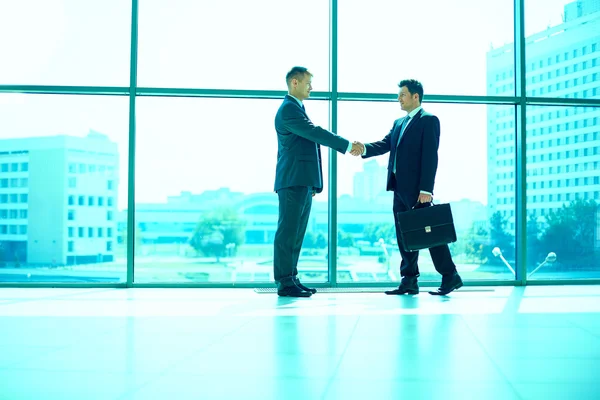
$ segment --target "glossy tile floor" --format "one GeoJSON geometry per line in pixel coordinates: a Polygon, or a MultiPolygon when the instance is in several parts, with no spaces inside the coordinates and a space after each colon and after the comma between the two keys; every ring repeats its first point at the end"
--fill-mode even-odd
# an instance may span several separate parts
{"type": "Polygon", "coordinates": [[[600,399],[600,286],[464,288],[446,297],[435,297],[425,293],[411,297],[386,296],[379,293],[318,293],[309,299],[278,298],[275,294],[259,294],[247,289],[0,289],[0,400],[102,399],[241,399],[282,400],[305,399],[600,399]]]}

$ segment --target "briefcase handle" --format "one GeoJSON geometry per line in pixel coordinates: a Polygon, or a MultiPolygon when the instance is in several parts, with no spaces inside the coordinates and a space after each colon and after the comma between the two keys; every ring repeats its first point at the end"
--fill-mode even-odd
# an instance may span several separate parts
{"type": "Polygon", "coordinates": [[[423,208],[435,205],[432,198],[432,200],[431,202],[421,203],[417,200],[416,204],[412,207],[412,209],[421,208],[423,208]],[[419,206],[421,207],[416,207],[419,206]]]}

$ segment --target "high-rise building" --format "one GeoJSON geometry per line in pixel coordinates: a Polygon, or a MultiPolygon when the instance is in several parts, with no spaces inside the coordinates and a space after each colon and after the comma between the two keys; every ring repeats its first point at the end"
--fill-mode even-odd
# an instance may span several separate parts
{"type": "Polygon", "coordinates": [[[0,262],[25,263],[36,265],[68,265],[112,261],[114,257],[114,243],[116,235],[116,218],[118,175],[119,168],[117,144],[111,141],[104,135],[92,131],[86,137],[61,136],[8,139],[0,140],[0,262]]]}
{"type": "Polygon", "coordinates": [[[354,174],[353,181],[353,198],[366,202],[383,202],[387,205],[391,200],[392,194],[386,192],[387,180],[387,166],[382,166],[375,160],[368,160],[363,165],[363,170],[354,174]]]}
{"type": "MultiPolygon", "coordinates": [[[[541,217],[575,199],[600,199],[600,180],[598,172],[600,160],[600,109],[591,107],[578,107],[528,106],[527,111],[527,200],[529,212],[534,216],[541,217]]],[[[600,98],[600,0],[582,0],[567,4],[564,8],[563,23],[526,37],[526,64],[527,97],[576,98],[600,98]]],[[[515,108],[491,104],[488,108],[488,205],[490,214],[497,211],[509,219],[509,229],[515,230],[515,108]]],[[[490,51],[487,55],[487,95],[513,96],[515,92],[514,83],[514,65],[513,43],[490,51]]]]}

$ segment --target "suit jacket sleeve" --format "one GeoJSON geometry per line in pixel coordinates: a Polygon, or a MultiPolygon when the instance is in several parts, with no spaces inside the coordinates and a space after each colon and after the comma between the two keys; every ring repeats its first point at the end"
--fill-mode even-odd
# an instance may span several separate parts
{"type": "Polygon", "coordinates": [[[367,158],[381,155],[385,154],[391,150],[391,139],[396,123],[394,125],[390,131],[382,140],[375,142],[365,144],[366,154],[361,157],[363,158],[367,158]]]}
{"type": "Polygon", "coordinates": [[[429,116],[424,122],[424,127],[422,139],[421,175],[419,185],[419,190],[433,193],[434,184],[438,163],[438,154],[440,131],[440,123],[438,118],[434,116],[429,116]]]}
{"type": "Polygon", "coordinates": [[[291,103],[286,105],[282,114],[284,126],[288,131],[292,133],[319,144],[325,146],[332,148],[341,153],[345,153],[348,149],[350,142],[346,139],[320,127],[315,125],[302,113],[298,107],[291,103]]]}

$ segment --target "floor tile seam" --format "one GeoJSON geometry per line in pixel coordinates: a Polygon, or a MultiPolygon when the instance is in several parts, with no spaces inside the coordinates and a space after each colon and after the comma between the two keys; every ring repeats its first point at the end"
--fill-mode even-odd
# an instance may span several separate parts
{"type": "Polygon", "coordinates": [[[594,332],[583,326],[573,321],[569,320],[570,323],[576,328],[585,332],[594,337],[598,339],[600,339],[600,333],[598,333],[594,332]]]}
{"type": "Polygon", "coordinates": [[[322,400],[327,400],[327,395],[339,371],[341,364],[352,341],[357,328],[361,318],[360,314],[356,320],[353,328],[351,333],[348,338],[343,350],[339,356],[339,359],[323,391],[322,400]]]}
{"type": "Polygon", "coordinates": [[[492,364],[496,370],[504,380],[504,382],[508,385],[515,395],[516,399],[523,400],[523,398],[519,392],[515,387],[508,377],[502,370],[496,361],[488,351],[484,345],[468,323],[461,314],[461,318],[464,322],[473,338],[478,344],[480,348],[486,355],[488,359],[492,364]]]}
{"type": "Polygon", "coordinates": [[[524,294],[522,298],[531,299],[562,299],[560,300],[567,298],[579,298],[586,297],[584,298],[592,297],[596,297],[600,298],[600,294],[592,293],[587,294],[583,293],[575,294],[562,294],[556,293],[558,294],[538,295],[528,295],[524,294]]]}
{"type": "Polygon", "coordinates": [[[9,364],[7,367],[0,368],[0,370],[6,369],[11,370],[19,369],[23,370],[27,370],[31,368],[19,368],[19,365],[21,365],[27,362],[35,361],[40,359],[41,358],[68,348],[71,347],[71,344],[67,345],[58,347],[38,355],[34,356],[34,358],[33,359],[23,360],[18,361],[14,363],[9,364]]]}
{"type": "MultiPolygon", "coordinates": [[[[233,330],[214,340],[205,346],[191,353],[182,359],[172,362],[155,376],[139,385],[135,388],[126,392],[115,400],[125,400],[149,385],[154,382],[164,377],[178,365],[188,360],[197,355],[207,351],[211,347],[217,343],[234,334],[250,323],[259,318],[260,317],[257,317],[249,319],[233,330]]],[[[206,374],[198,374],[198,376],[202,376],[206,374]]]]}
{"type": "Polygon", "coordinates": [[[117,370],[91,369],[71,368],[59,369],[55,367],[51,369],[45,368],[36,367],[32,368],[16,367],[9,368],[0,368],[0,371],[5,370],[9,371],[24,372],[41,372],[48,373],[48,372],[60,374],[65,373],[99,374],[118,375],[127,375],[150,374],[157,374],[160,372],[154,371],[147,371],[125,370],[117,370]]]}
{"type": "MultiPolygon", "coordinates": [[[[27,303],[41,301],[47,301],[49,300],[65,298],[77,296],[81,296],[83,293],[65,293],[61,294],[39,297],[33,298],[28,298],[13,300],[8,300],[8,302],[0,305],[6,305],[22,303],[27,303]]],[[[100,293],[117,289],[113,288],[90,288],[85,290],[84,294],[95,293],[100,293]]],[[[31,288],[27,288],[23,290],[35,290],[31,288]]],[[[81,288],[76,290],[82,290],[81,288]]]]}

